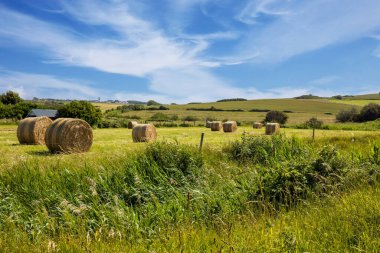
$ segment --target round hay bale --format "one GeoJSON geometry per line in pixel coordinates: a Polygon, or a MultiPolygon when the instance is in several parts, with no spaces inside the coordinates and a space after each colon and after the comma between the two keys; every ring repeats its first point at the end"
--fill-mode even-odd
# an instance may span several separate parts
{"type": "Polygon", "coordinates": [[[265,134],[267,135],[271,135],[275,134],[279,132],[280,126],[278,123],[267,123],[266,126],[265,134]]]}
{"type": "Polygon", "coordinates": [[[210,123],[211,132],[212,131],[221,131],[222,127],[222,122],[220,121],[214,121],[210,123]]]}
{"type": "Polygon", "coordinates": [[[85,121],[80,119],[66,118],[61,118],[54,121],[46,131],[45,138],[46,144],[49,150],[53,153],[78,153],[87,152],[91,148],[93,140],[93,134],[91,126],[85,121]]]}
{"type": "Polygon", "coordinates": [[[137,124],[138,126],[138,122],[136,121],[129,121],[128,124],[128,129],[133,129],[137,124]]]}
{"type": "Polygon", "coordinates": [[[224,123],[223,124],[223,131],[226,132],[235,132],[237,129],[237,122],[235,121],[228,121],[224,123]]]}
{"type": "Polygon", "coordinates": [[[155,140],[157,136],[157,134],[155,126],[152,124],[139,124],[135,126],[132,131],[132,137],[134,142],[147,142],[155,140]]]}
{"type": "Polygon", "coordinates": [[[52,120],[50,118],[46,117],[29,117],[31,118],[26,118],[20,121],[20,123],[17,129],[17,137],[20,143],[20,144],[39,145],[44,145],[45,143],[45,133],[48,127],[52,124],[52,120]]]}
{"type": "Polygon", "coordinates": [[[211,121],[206,121],[206,128],[211,128],[211,121]]]}
{"type": "Polygon", "coordinates": [[[262,123],[258,122],[254,122],[253,124],[253,128],[260,129],[262,128],[262,123]]]}

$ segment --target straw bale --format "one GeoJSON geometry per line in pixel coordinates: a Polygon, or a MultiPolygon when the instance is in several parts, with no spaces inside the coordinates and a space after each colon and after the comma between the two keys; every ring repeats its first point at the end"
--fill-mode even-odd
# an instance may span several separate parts
{"type": "Polygon", "coordinates": [[[267,135],[271,135],[275,134],[279,132],[280,126],[278,123],[267,123],[266,125],[266,129],[265,134],[267,135]]]}
{"type": "Polygon", "coordinates": [[[235,121],[228,121],[224,123],[223,124],[223,131],[226,132],[235,132],[237,129],[237,122],[235,121]]]}
{"type": "Polygon", "coordinates": [[[128,129],[133,129],[137,124],[138,126],[138,122],[136,121],[129,121],[128,124],[128,129]]]}
{"type": "Polygon", "coordinates": [[[85,121],[80,119],[66,118],[61,118],[54,121],[46,131],[45,138],[46,144],[49,150],[53,153],[78,153],[87,152],[91,148],[93,141],[93,134],[91,126],[85,121]]]}
{"type": "Polygon", "coordinates": [[[132,137],[134,142],[147,142],[155,140],[157,138],[157,134],[155,126],[152,124],[139,124],[135,126],[132,131],[132,137]]]}
{"type": "Polygon", "coordinates": [[[214,121],[210,123],[211,132],[212,131],[221,131],[222,129],[222,122],[220,121],[214,121]]]}
{"type": "Polygon", "coordinates": [[[44,145],[45,143],[45,133],[48,127],[52,124],[52,120],[49,118],[44,116],[42,117],[34,117],[26,118],[20,121],[20,123],[17,129],[17,136],[20,143],[20,144],[39,145],[44,145]]]}

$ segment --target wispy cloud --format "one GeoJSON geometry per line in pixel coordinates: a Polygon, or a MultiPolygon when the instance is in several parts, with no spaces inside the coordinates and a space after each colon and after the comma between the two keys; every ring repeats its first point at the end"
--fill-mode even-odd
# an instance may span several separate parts
{"type": "Polygon", "coordinates": [[[344,43],[368,36],[372,35],[376,30],[380,28],[380,21],[379,16],[380,10],[380,6],[377,0],[362,0],[359,5],[356,1],[345,0],[293,1],[281,1],[263,0],[261,1],[251,1],[243,11],[240,16],[247,17],[253,17],[253,23],[258,13],[262,12],[268,14],[276,14],[276,11],[272,12],[267,10],[268,3],[271,3],[273,8],[278,5],[281,7],[279,13],[287,13],[291,11],[291,15],[283,15],[264,27],[254,30],[238,47],[238,53],[245,55],[255,52],[260,55],[255,58],[255,62],[278,62],[283,61],[295,56],[332,45],[344,43]],[[290,10],[284,4],[284,3],[292,6],[290,10]]]}
{"type": "Polygon", "coordinates": [[[291,9],[291,5],[295,1],[287,0],[253,0],[248,2],[236,17],[236,18],[242,22],[250,25],[255,24],[259,21],[257,21],[260,15],[264,15],[279,16],[289,15],[292,13],[291,9]]]}
{"type": "Polygon", "coordinates": [[[106,91],[97,89],[90,86],[87,82],[82,80],[64,79],[58,78],[54,76],[31,73],[25,73],[0,70],[0,92],[4,92],[8,90],[12,90],[18,92],[21,97],[29,99],[36,97],[41,97],[41,93],[50,98],[83,99],[95,99],[100,96],[108,93],[106,91]]]}

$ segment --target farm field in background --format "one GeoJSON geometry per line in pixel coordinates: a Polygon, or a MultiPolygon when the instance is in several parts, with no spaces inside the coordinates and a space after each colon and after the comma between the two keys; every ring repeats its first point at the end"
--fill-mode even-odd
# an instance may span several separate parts
{"type": "MultiPolygon", "coordinates": [[[[60,155],[51,155],[45,146],[23,145],[19,145],[16,134],[17,126],[11,125],[0,126],[0,150],[2,155],[0,158],[0,168],[5,169],[29,159],[41,161],[41,164],[48,162],[49,164],[63,161],[84,163],[88,162],[99,161],[114,156],[126,156],[135,154],[142,150],[146,147],[147,143],[133,143],[132,136],[132,130],[123,128],[115,129],[94,129],[94,141],[90,152],[82,154],[60,155]]],[[[265,129],[254,129],[248,126],[243,126],[233,133],[214,132],[204,127],[193,127],[159,128],[157,130],[158,136],[157,140],[162,141],[175,142],[180,144],[189,145],[196,147],[199,145],[201,133],[205,133],[204,148],[214,150],[221,150],[222,147],[231,142],[240,139],[243,133],[258,136],[264,135],[265,129]]],[[[349,144],[352,139],[360,139],[368,141],[372,139],[380,139],[380,131],[355,131],[333,130],[316,130],[316,139],[325,141],[332,138],[346,140],[349,144]]],[[[307,140],[311,140],[312,134],[312,130],[308,129],[298,129],[282,128],[280,132],[289,137],[296,136],[307,140]]]]}
{"type": "MultiPolygon", "coordinates": [[[[266,112],[249,112],[253,109],[258,110],[275,110],[286,111],[289,117],[288,124],[301,124],[312,117],[316,117],[326,123],[334,123],[336,114],[342,110],[348,110],[354,107],[359,109],[369,101],[372,102],[377,100],[339,100],[317,99],[262,99],[260,100],[238,101],[224,102],[202,103],[179,105],[165,105],[170,110],[154,111],[147,110],[139,111],[132,111],[122,114],[125,116],[131,117],[135,116],[139,117],[144,121],[148,119],[153,115],[158,112],[168,115],[177,115],[181,118],[187,116],[197,116],[202,122],[208,117],[212,117],[221,120],[235,120],[243,122],[248,122],[261,121],[264,119],[266,112]],[[245,110],[241,112],[221,111],[205,111],[187,110],[193,108],[212,108],[226,110],[245,110]]],[[[113,104],[96,104],[104,111],[111,108],[115,108],[121,105],[113,104]]]]}
{"type": "Polygon", "coordinates": [[[364,106],[370,103],[375,103],[380,104],[380,99],[368,99],[364,100],[354,99],[347,99],[339,100],[335,99],[331,99],[328,101],[335,103],[345,104],[349,105],[358,106],[364,106]]]}

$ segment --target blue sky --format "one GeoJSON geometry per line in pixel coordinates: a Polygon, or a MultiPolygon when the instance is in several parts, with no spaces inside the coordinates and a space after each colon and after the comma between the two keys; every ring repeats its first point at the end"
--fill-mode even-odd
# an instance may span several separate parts
{"type": "Polygon", "coordinates": [[[25,98],[40,97],[80,99],[92,99],[147,100],[152,99],[165,103],[173,102],[182,103],[198,101],[214,101],[218,99],[240,97],[248,99],[290,97],[311,93],[324,96],[340,94],[356,94],[380,92],[380,2],[376,0],[179,0],[42,0],[35,1],[23,0],[1,0],[0,5],[0,91],[15,90],[25,98]]]}

